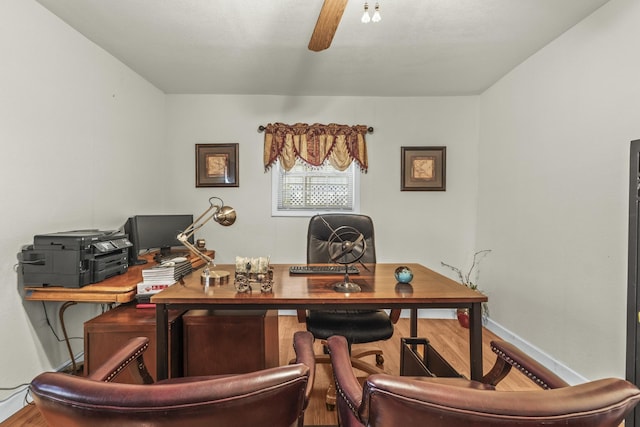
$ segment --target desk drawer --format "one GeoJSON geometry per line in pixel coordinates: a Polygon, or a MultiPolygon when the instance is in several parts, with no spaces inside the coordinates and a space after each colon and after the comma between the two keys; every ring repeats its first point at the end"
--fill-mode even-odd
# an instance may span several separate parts
{"type": "Polygon", "coordinates": [[[190,376],[244,373],[279,366],[278,310],[258,310],[254,311],[238,310],[191,310],[183,315],[184,359],[184,376],[190,376]]]}
{"type": "MultiPolygon", "coordinates": [[[[100,315],[84,323],[84,348],[85,352],[84,375],[90,374],[117,350],[132,338],[140,336],[148,337],[150,341],[149,347],[144,354],[145,363],[152,377],[156,380],[156,311],[152,309],[139,309],[132,305],[122,305],[100,315]]],[[[180,377],[182,373],[182,328],[181,315],[183,311],[175,310],[169,310],[169,377],[180,377]]],[[[117,377],[115,382],[126,383],[133,383],[133,377],[126,371],[117,377]]]]}

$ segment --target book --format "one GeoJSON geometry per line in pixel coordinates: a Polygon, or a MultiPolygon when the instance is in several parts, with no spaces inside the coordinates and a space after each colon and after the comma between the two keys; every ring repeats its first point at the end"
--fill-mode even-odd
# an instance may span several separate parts
{"type": "Polygon", "coordinates": [[[169,262],[160,264],[142,270],[143,283],[146,285],[171,285],[186,275],[192,273],[192,266],[189,261],[177,262],[179,263],[169,262]]]}
{"type": "Polygon", "coordinates": [[[162,284],[141,282],[137,284],[137,295],[152,295],[157,293],[167,288],[176,282],[162,284]]]}

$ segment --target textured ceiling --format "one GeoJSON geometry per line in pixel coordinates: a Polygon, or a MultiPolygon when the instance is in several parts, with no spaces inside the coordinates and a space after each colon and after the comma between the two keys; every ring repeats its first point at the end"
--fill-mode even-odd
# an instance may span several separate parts
{"type": "MultiPolygon", "coordinates": [[[[42,5],[166,93],[405,96],[460,95],[481,93],[520,63],[609,0],[379,0],[382,22],[365,24],[360,23],[364,1],[351,0],[348,4],[330,48],[321,52],[310,52],[307,48],[323,0],[36,0],[42,5]]],[[[374,0],[368,4],[373,10],[374,0]]]]}

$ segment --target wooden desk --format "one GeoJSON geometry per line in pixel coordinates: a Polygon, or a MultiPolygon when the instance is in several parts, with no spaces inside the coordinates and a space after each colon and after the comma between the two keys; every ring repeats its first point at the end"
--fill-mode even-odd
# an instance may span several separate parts
{"type": "MultiPolygon", "coordinates": [[[[75,372],[77,368],[64,323],[64,313],[67,308],[80,302],[89,303],[126,303],[134,300],[137,292],[137,284],[142,281],[142,270],[156,264],[153,260],[154,253],[150,253],[141,257],[147,260],[147,264],[130,266],[126,273],[114,276],[102,281],[79,288],[74,288],[50,286],[41,287],[29,286],[24,286],[24,299],[30,301],[47,301],[64,302],[59,310],[59,317],[64,337],[71,360],[75,372]]],[[[196,269],[204,266],[204,261],[197,257],[191,257],[192,267],[196,269]]],[[[207,255],[214,259],[215,251],[207,251],[207,255]]]]}
{"type": "MultiPolygon", "coordinates": [[[[140,257],[148,260],[147,264],[129,266],[128,270],[123,274],[117,275],[97,283],[92,284],[79,288],[74,288],[51,286],[40,287],[34,286],[24,286],[24,299],[31,301],[51,301],[64,302],[71,301],[75,302],[104,303],[124,303],[133,301],[137,292],[137,284],[142,281],[142,270],[150,267],[156,264],[153,260],[154,253],[150,253],[140,257]]],[[[194,269],[200,268],[204,265],[204,261],[197,257],[191,257],[192,265],[194,269]]],[[[215,251],[206,251],[207,255],[213,258],[215,255],[215,251]]]]}
{"type": "Polygon", "coordinates": [[[168,374],[168,310],[172,308],[189,309],[193,308],[220,309],[333,309],[402,308],[411,309],[411,336],[417,336],[417,308],[470,308],[470,366],[471,378],[479,380],[482,376],[482,336],[481,303],[487,301],[487,297],[429,269],[419,264],[407,264],[413,271],[414,277],[410,285],[398,285],[393,275],[398,264],[368,264],[369,272],[360,266],[360,274],[350,276],[351,280],[361,286],[363,292],[350,294],[335,292],[331,284],[341,280],[342,276],[304,275],[289,275],[288,265],[274,265],[274,283],[272,293],[262,293],[256,288],[250,293],[237,293],[233,283],[235,267],[231,265],[218,265],[216,269],[231,272],[230,282],[210,287],[206,295],[200,281],[200,273],[196,272],[185,278],[185,285],[177,284],[153,296],[151,302],[156,303],[157,351],[157,379],[166,379],[168,374]]]}

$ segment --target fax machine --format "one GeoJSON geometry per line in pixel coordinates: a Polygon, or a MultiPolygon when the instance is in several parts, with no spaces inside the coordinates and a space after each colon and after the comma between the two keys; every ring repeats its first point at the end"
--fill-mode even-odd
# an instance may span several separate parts
{"type": "Polygon", "coordinates": [[[19,265],[19,273],[25,286],[59,286],[77,288],[90,284],[99,282],[109,277],[124,273],[128,270],[128,248],[132,246],[126,235],[116,231],[101,231],[92,229],[53,233],[34,236],[34,244],[24,246],[18,255],[19,265]]]}

